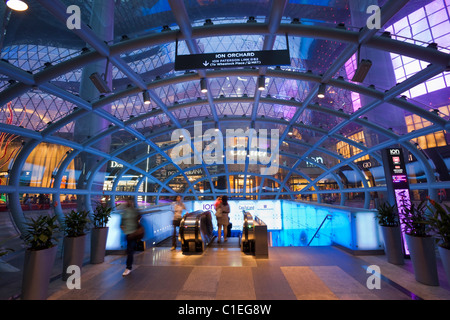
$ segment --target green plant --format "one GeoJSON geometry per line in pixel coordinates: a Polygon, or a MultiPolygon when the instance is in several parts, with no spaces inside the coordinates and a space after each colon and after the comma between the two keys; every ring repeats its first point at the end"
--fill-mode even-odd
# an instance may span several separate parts
{"type": "Polygon", "coordinates": [[[438,203],[432,200],[429,200],[432,206],[430,209],[433,213],[430,219],[430,224],[440,243],[438,244],[442,247],[450,250],[450,207],[444,204],[444,207],[438,203]]]}
{"type": "Polygon", "coordinates": [[[0,248],[0,259],[3,256],[7,255],[10,252],[14,252],[14,249],[8,248],[0,248]]]}
{"type": "Polygon", "coordinates": [[[65,219],[65,223],[64,230],[67,237],[76,237],[80,236],[85,235],[86,232],[90,223],[89,215],[89,211],[77,211],[73,210],[68,214],[66,215],[65,219]]]}
{"type": "Polygon", "coordinates": [[[101,204],[103,203],[98,203],[95,209],[94,210],[93,219],[93,223],[95,228],[99,228],[106,227],[108,222],[111,215],[112,208],[106,205],[101,204]]]}
{"type": "Polygon", "coordinates": [[[28,228],[24,238],[29,250],[41,250],[50,248],[54,246],[54,242],[57,241],[56,232],[59,228],[57,223],[56,216],[50,217],[51,216],[42,215],[35,219],[31,218],[27,224],[28,228]]]}
{"type": "Polygon", "coordinates": [[[423,237],[427,237],[431,235],[430,217],[430,213],[425,212],[427,211],[426,200],[424,200],[417,205],[413,203],[410,204],[410,206],[405,206],[403,209],[404,213],[402,219],[404,226],[404,232],[410,236],[423,237]]]}
{"type": "Polygon", "coordinates": [[[4,244],[11,240],[11,239],[15,238],[15,236],[4,240],[1,242],[0,243],[0,259],[3,256],[7,255],[9,252],[13,252],[16,250],[9,248],[4,248],[3,245],[4,244]]]}
{"type": "Polygon", "coordinates": [[[396,227],[399,226],[399,219],[397,209],[397,204],[391,205],[388,203],[384,203],[379,206],[377,210],[378,210],[376,217],[378,221],[379,225],[384,226],[392,227],[396,227]]]}

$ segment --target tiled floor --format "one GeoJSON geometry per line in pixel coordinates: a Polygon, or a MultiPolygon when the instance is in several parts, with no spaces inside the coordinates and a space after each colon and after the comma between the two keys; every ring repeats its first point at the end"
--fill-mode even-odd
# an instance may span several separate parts
{"type": "Polygon", "coordinates": [[[110,299],[215,300],[362,300],[407,300],[413,297],[436,300],[441,299],[450,300],[450,288],[444,274],[440,273],[441,286],[436,287],[426,286],[415,281],[409,260],[404,266],[397,266],[387,263],[385,256],[354,256],[334,247],[299,247],[269,248],[269,259],[259,259],[241,252],[236,238],[230,238],[229,242],[221,245],[213,244],[202,254],[183,255],[180,250],[170,251],[170,247],[154,247],[135,254],[135,265],[131,274],[126,277],[121,277],[124,269],[125,256],[108,256],[103,264],[83,266],[81,278],[81,289],[69,289],[60,278],[51,282],[49,300],[93,299],[110,299]],[[382,275],[380,281],[380,289],[369,289],[366,284],[370,275],[366,270],[369,265],[378,265],[382,275]]]}

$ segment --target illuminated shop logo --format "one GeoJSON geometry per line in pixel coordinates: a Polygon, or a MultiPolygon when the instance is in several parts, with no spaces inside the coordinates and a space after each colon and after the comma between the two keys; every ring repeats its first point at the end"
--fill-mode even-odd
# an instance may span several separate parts
{"type": "Polygon", "coordinates": [[[253,210],[255,209],[254,205],[240,205],[238,206],[239,210],[243,210],[247,211],[249,210],[253,210]]]}

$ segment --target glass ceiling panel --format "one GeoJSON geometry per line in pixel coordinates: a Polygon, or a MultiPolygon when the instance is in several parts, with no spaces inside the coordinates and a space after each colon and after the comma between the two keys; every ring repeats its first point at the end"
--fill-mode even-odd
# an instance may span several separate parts
{"type": "Polygon", "coordinates": [[[397,134],[402,134],[406,133],[405,110],[391,104],[385,103],[368,112],[364,114],[368,121],[381,127],[385,129],[392,129],[393,132],[397,134]],[[384,116],[389,113],[389,117],[384,116]]]}
{"type": "Polygon", "coordinates": [[[296,99],[298,101],[303,101],[309,92],[310,84],[311,83],[297,80],[277,78],[272,78],[266,77],[266,92],[270,97],[278,99],[289,100],[292,98],[296,99]]]}
{"type": "MultiPolygon", "coordinates": [[[[222,96],[227,97],[240,97],[246,95],[250,97],[254,96],[256,88],[256,78],[252,77],[236,76],[238,77],[231,76],[229,77],[208,79],[209,86],[209,90],[214,98],[218,98],[222,96]]],[[[266,81],[267,84],[267,78],[266,81]]]]}
{"type": "Polygon", "coordinates": [[[190,81],[186,82],[182,82],[174,84],[171,84],[167,86],[162,86],[154,89],[154,92],[157,94],[164,104],[168,105],[172,105],[176,101],[180,103],[187,101],[193,100],[203,95],[200,91],[200,86],[199,81],[190,81]]]}
{"type": "Polygon", "coordinates": [[[273,118],[278,119],[291,120],[298,108],[291,106],[282,105],[274,104],[260,103],[259,106],[258,110],[258,114],[259,116],[263,116],[267,118],[273,118]]]}
{"type": "Polygon", "coordinates": [[[178,109],[171,112],[178,120],[184,120],[184,121],[188,120],[188,119],[193,121],[198,120],[202,120],[206,117],[212,116],[211,109],[209,105],[202,105],[198,106],[188,107],[178,109]]]}
{"type": "Polygon", "coordinates": [[[51,83],[57,87],[69,92],[72,94],[77,95],[79,94],[81,77],[82,77],[82,68],[78,69],[72,70],[68,72],[67,73],[57,77],[52,80],[51,83]]]}
{"type": "Polygon", "coordinates": [[[264,36],[254,35],[234,35],[232,36],[219,36],[215,37],[203,38],[198,40],[198,45],[201,53],[206,53],[226,52],[243,51],[257,51],[262,50],[264,41],[264,36]]]}
{"type": "Polygon", "coordinates": [[[114,101],[111,105],[110,113],[119,119],[123,121],[129,120],[130,118],[149,113],[150,112],[155,109],[159,109],[154,101],[150,100],[151,104],[144,104],[142,94],[136,94],[134,95],[130,95],[124,98],[114,101]]]}
{"type": "Polygon", "coordinates": [[[115,32],[116,38],[126,34],[131,38],[148,33],[159,32],[162,28],[162,26],[167,25],[171,27],[171,29],[178,29],[178,27],[175,23],[175,19],[170,6],[167,0],[137,0],[133,1],[121,1],[116,4],[115,9],[115,32]]]}
{"type": "Polygon", "coordinates": [[[219,116],[234,116],[251,115],[253,104],[251,103],[218,103],[214,106],[216,106],[217,112],[219,116]]]}
{"type": "Polygon", "coordinates": [[[50,45],[21,44],[4,46],[1,52],[1,59],[4,59],[15,66],[24,70],[34,73],[40,71],[45,67],[50,64],[54,65],[65,61],[75,57],[81,54],[81,50],[67,48],[48,46],[50,45]]]}
{"type": "MultiPolygon", "coordinates": [[[[175,51],[175,43],[167,43],[167,44],[139,49],[125,54],[121,54],[121,58],[137,73],[138,73],[145,82],[150,82],[157,77],[164,78],[172,75],[176,72],[174,71],[175,51]]],[[[178,50],[183,47],[180,41],[178,50]]]]}
{"type": "Polygon", "coordinates": [[[187,0],[185,3],[188,14],[191,20],[211,19],[215,24],[218,19],[230,17],[234,18],[247,18],[250,16],[256,17],[257,22],[264,22],[264,17],[265,17],[270,15],[271,1],[263,0],[243,0],[239,1],[233,0],[211,1],[207,0],[187,0]]]}
{"type": "Polygon", "coordinates": [[[339,117],[319,111],[315,110],[310,110],[311,114],[312,122],[311,120],[311,125],[315,126],[320,129],[328,131],[332,130],[334,128],[345,120],[344,118],[339,117]]]}
{"type": "Polygon", "coordinates": [[[0,106],[0,121],[5,123],[7,118],[12,118],[12,123],[18,126],[22,126],[28,129],[39,131],[45,129],[50,122],[54,122],[61,119],[72,111],[75,105],[62,99],[36,89],[28,92],[18,98],[12,100],[9,108],[7,104],[0,106]]]}

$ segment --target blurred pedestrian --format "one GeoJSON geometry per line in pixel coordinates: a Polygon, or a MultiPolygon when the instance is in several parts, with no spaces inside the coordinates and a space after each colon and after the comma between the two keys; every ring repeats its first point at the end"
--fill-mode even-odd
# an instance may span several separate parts
{"type": "Polygon", "coordinates": [[[124,212],[122,216],[121,224],[121,228],[126,236],[127,246],[126,252],[127,254],[126,264],[126,268],[124,272],[123,271],[123,276],[127,276],[131,272],[134,259],[134,253],[136,246],[137,240],[142,239],[143,235],[143,230],[139,223],[141,216],[136,208],[135,208],[133,199],[128,197],[126,204],[124,212]]]}
{"type": "Polygon", "coordinates": [[[173,223],[172,221],[173,226],[172,245],[171,251],[176,250],[177,240],[177,227],[179,227],[182,219],[182,216],[183,212],[186,208],[182,200],[181,196],[178,195],[176,198],[176,201],[172,203],[172,209],[174,214],[173,217],[173,223]]]}

